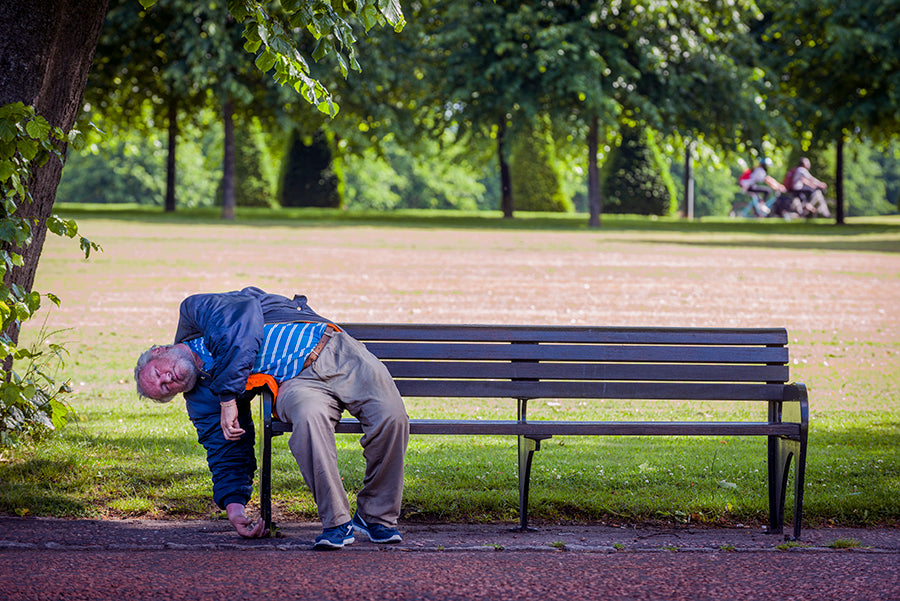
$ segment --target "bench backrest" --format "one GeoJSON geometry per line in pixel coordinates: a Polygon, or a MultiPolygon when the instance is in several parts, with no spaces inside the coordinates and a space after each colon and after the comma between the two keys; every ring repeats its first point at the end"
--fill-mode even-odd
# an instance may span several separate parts
{"type": "Polygon", "coordinates": [[[700,400],[782,400],[789,375],[786,329],[625,328],[621,327],[394,324],[341,324],[341,328],[362,342],[386,364],[403,396],[434,397],[643,399],[700,400]]]}

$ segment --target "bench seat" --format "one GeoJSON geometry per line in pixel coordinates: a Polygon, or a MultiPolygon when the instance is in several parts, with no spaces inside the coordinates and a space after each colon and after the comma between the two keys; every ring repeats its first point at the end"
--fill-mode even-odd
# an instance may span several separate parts
{"type": "MultiPolygon", "coordinates": [[[[630,328],[618,327],[391,324],[341,324],[342,329],[362,342],[385,363],[404,397],[515,399],[516,413],[505,420],[437,419],[411,419],[411,435],[506,435],[518,437],[520,529],[528,529],[528,494],[533,453],[540,449],[540,441],[557,436],[766,436],[767,444],[770,533],[783,534],[785,503],[790,466],[794,465],[793,539],[800,537],[808,426],[808,403],[805,385],[789,382],[788,332],[780,328],[630,328]],[[767,421],[559,421],[527,419],[527,404],[534,399],[642,400],[765,403],[767,421]]],[[[271,522],[271,438],[291,430],[291,425],[274,418],[272,394],[260,388],[262,420],[261,441],[261,512],[268,526],[271,522]]],[[[360,423],[347,417],[336,426],[336,433],[363,433],[360,423]]]]}

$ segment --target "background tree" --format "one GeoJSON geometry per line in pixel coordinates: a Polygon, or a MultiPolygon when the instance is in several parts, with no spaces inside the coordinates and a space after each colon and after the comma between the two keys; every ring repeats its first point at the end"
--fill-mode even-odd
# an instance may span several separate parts
{"type": "MultiPolygon", "coordinates": [[[[86,82],[108,5],[106,0],[23,0],[0,3],[0,26],[5,34],[0,39],[0,107],[15,106],[32,107],[36,115],[29,119],[39,125],[23,125],[31,139],[53,140],[55,155],[65,157],[67,137],[81,108],[86,82]]],[[[396,0],[369,0],[334,6],[308,1],[291,2],[283,18],[272,18],[261,3],[250,0],[229,2],[230,11],[237,20],[245,23],[246,51],[257,53],[256,65],[264,72],[272,70],[277,81],[289,84],[320,109],[332,113],[336,110],[325,87],[310,77],[307,61],[300,53],[284,25],[307,30],[318,40],[314,57],[334,54],[344,71],[357,67],[355,42],[345,18],[358,17],[367,28],[387,22],[400,29],[405,21],[396,0]]],[[[5,218],[14,218],[15,234],[4,237],[2,251],[15,258],[3,274],[3,285],[15,294],[17,302],[35,299],[32,288],[50,217],[62,168],[60,160],[48,160],[41,164],[27,165],[27,177],[16,175],[18,184],[11,187],[5,218]]],[[[23,313],[21,319],[14,319],[4,326],[3,339],[6,344],[17,345],[21,321],[29,316],[23,313]]],[[[0,177],[4,185],[13,180],[13,172],[4,170],[0,177]]],[[[146,5],[152,5],[155,0],[141,0],[146,5]]],[[[32,142],[23,143],[23,148],[31,146],[32,142]]]]}
{"type": "Polygon", "coordinates": [[[660,151],[653,132],[649,128],[638,126],[626,126],[621,129],[621,143],[612,150],[602,172],[602,180],[608,196],[607,212],[616,213],[628,213],[646,215],[671,215],[675,209],[674,199],[675,187],[665,160],[660,151]]]}
{"type": "Polygon", "coordinates": [[[207,73],[199,67],[206,62],[203,57],[189,57],[186,46],[197,44],[196,24],[185,0],[174,0],[147,11],[135,0],[111,0],[85,93],[85,102],[89,110],[84,119],[102,116],[105,131],[137,130],[146,135],[164,123],[167,131],[166,182],[164,206],[167,212],[176,209],[177,145],[182,119],[190,120],[207,101],[209,85],[207,73]]]}
{"type": "MultiPolygon", "coordinates": [[[[167,132],[156,130],[144,131],[125,129],[107,130],[101,115],[95,113],[92,119],[106,135],[77,152],[69,152],[57,192],[57,201],[73,203],[133,203],[164,207],[167,190],[167,132]]],[[[221,178],[221,126],[216,122],[217,116],[206,110],[199,115],[198,123],[182,122],[177,157],[178,164],[177,203],[179,207],[213,206],[221,178]]]]}
{"type": "Polygon", "coordinates": [[[523,125],[515,138],[510,157],[510,167],[513,196],[516,200],[516,206],[519,210],[534,211],[567,212],[573,209],[571,200],[565,197],[562,190],[560,176],[557,170],[555,151],[550,131],[549,117],[538,117],[523,125]]]}
{"type": "MultiPolygon", "coordinates": [[[[51,126],[65,132],[70,131],[81,108],[81,101],[107,5],[105,0],[25,0],[18,2],[0,2],[0,29],[5,32],[0,38],[0,107],[18,102],[31,107],[51,126]]],[[[17,265],[8,265],[3,277],[4,284],[11,289],[19,289],[26,294],[31,292],[40,254],[46,237],[47,227],[62,169],[62,160],[49,160],[31,171],[27,198],[20,197],[14,215],[29,224],[29,236],[20,240],[3,242],[1,250],[13,252],[22,258],[17,265]]],[[[14,320],[2,335],[17,344],[20,323],[14,320]]],[[[60,156],[64,156],[68,138],[57,140],[60,156]]]]}
{"type": "Polygon", "coordinates": [[[97,108],[108,125],[148,130],[160,123],[168,123],[168,145],[166,211],[175,211],[176,151],[179,128],[205,114],[202,108],[215,106],[223,125],[222,179],[218,196],[225,218],[233,218],[238,195],[246,203],[248,181],[236,181],[238,168],[252,168],[247,161],[254,148],[240,149],[241,144],[252,143],[253,137],[235,136],[235,126],[248,132],[254,118],[264,117],[271,123],[281,114],[282,95],[274,82],[253,64],[253,58],[243,48],[242,29],[223,4],[178,0],[173,0],[144,9],[134,0],[112,0],[86,95],[88,105],[97,108]],[[144,120],[148,112],[145,107],[151,107],[150,120],[144,120]]]}
{"type": "MultiPolygon", "coordinates": [[[[422,96],[418,119],[441,131],[454,131],[463,142],[471,144],[474,137],[497,144],[501,189],[507,189],[505,150],[501,152],[510,124],[539,113],[552,114],[557,129],[568,129],[571,143],[586,143],[590,224],[599,225],[601,198],[596,162],[602,142],[616,129],[620,114],[633,121],[641,121],[665,133],[701,138],[723,147],[754,143],[770,129],[759,95],[765,83],[750,61],[753,44],[747,42],[748,23],[761,15],[753,2],[637,2],[608,5],[564,0],[552,3],[538,2],[424,2],[415,14],[410,30],[420,38],[425,58],[413,58],[427,67],[425,74],[415,74],[428,81],[431,94],[422,96]]],[[[504,215],[511,215],[511,196],[507,193],[503,201],[504,215]]]]}
{"type": "MultiPolygon", "coordinates": [[[[241,141],[235,143],[233,147],[234,154],[233,187],[234,192],[233,201],[235,207],[256,207],[275,208],[279,206],[274,193],[274,180],[276,176],[268,167],[270,155],[268,151],[266,140],[259,121],[255,119],[245,119],[235,123],[235,139],[241,141]]],[[[225,181],[223,177],[217,192],[217,202],[221,205],[223,201],[222,188],[225,181]]]]}
{"type": "Polygon", "coordinates": [[[764,44],[767,69],[780,76],[782,102],[778,107],[789,119],[805,151],[812,145],[821,147],[833,142],[835,151],[835,169],[836,223],[843,224],[845,215],[844,150],[846,140],[868,136],[875,142],[886,142],[900,133],[900,123],[896,107],[900,105],[900,46],[897,41],[900,30],[900,0],[862,0],[850,3],[839,0],[800,0],[790,3],[764,1],[768,19],[760,37],[764,44]]]}
{"type": "Polygon", "coordinates": [[[331,148],[324,132],[320,130],[309,139],[294,131],[283,164],[278,196],[283,206],[296,207],[325,207],[338,208],[341,204],[341,199],[338,193],[338,179],[333,167],[331,148]]]}

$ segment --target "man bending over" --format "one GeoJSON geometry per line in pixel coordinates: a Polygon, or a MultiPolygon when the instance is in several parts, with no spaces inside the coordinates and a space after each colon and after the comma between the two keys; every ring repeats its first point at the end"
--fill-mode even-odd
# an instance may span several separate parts
{"type": "Polygon", "coordinates": [[[213,482],[213,497],[241,536],[253,538],[266,535],[262,519],[254,523],[245,515],[255,470],[254,431],[246,389],[250,374],[264,374],[273,377],[278,386],[276,409],[279,418],[293,424],[289,447],[313,496],[324,531],[315,541],[315,549],[336,549],[355,541],[354,532],[364,534],[376,543],[393,543],[402,540],[397,525],[402,495],[404,460],[409,434],[408,418],[399,393],[386,367],[365,346],[313,311],[304,296],[283,297],[250,286],[240,291],[193,295],[182,301],[174,345],[152,347],[141,355],[134,370],[139,395],[166,403],[182,392],[200,443],[205,447],[213,482]],[[345,409],[360,421],[364,432],[361,443],[366,464],[364,484],[357,496],[357,510],[352,517],[338,469],[334,427],[345,409]]]}

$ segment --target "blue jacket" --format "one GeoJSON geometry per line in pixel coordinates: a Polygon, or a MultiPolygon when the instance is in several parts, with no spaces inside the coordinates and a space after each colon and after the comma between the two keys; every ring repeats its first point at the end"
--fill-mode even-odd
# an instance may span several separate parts
{"type": "Polygon", "coordinates": [[[255,434],[246,389],[247,380],[263,339],[264,324],[303,321],[331,323],[308,308],[306,296],[296,295],[293,299],[265,292],[255,287],[249,287],[239,291],[193,295],[182,301],[175,342],[180,343],[202,336],[214,360],[212,368],[200,376],[195,387],[184,393],[188,414],[198,432],[198,440],[206,450],[208,464],[212,474],[214,502],[221,508],[232,502],[248,503],[252,493],[252,481],[256,468],[254,445],[255,434]],[[245,433],[239,441],[227,441],[220,428],[220,402],[238,398],[239,420],[245,433]]]}

